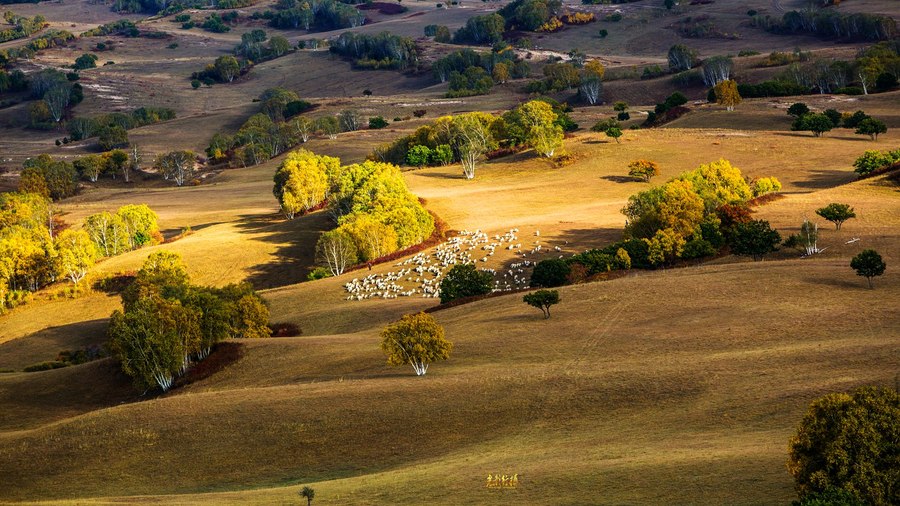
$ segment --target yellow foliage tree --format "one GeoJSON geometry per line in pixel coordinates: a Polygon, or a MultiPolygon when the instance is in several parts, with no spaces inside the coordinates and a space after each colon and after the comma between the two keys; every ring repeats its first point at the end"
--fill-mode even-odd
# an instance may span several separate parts
{"type": "Polygon", "coordinates": [[[405,315],[398,321],[386,327],[381,334],[382,339],[381,348],[388,358],[388,364],[394,366],[409,364],[413,367],[417,375],[421,376],[426,374],[428,367],[433,361],[448,359],[453,346],[445,337],[444,330],[431,315],[422,313],[411,315],[405,315]]]}
{"type": "Polygon", "coordinates": [[[742,98],[739,94],[736,81],[732,80],[724,80],[715,85],[714,90],[718,104],[723,105],[727,108],[728,111],[733,111],[735,106],[741,102],[742,98]]]}
{"type": "Polygon", "coordinates": [[[654,265],[663,265],[671,262],[680,256],[686,243],[684,237],[671,229],[663,229],[657,231],[655,235],[650,239],[644,239],[649,248],[648,257],[650,262],[654,265]]]}
{"type": "Polygon", "coordinates": [[[553,156],[557,149],[561,148],[564,135],[561,127],[554,123],[558,116],[553,110],[551,105],[544,101],[534,100],[520,106],[519,111],[522,123],[526,130],[526,141],[540,155],[548,158],[553,156]]]}
{"type": "Polygon", "coordinates": [[[495,82],[501,84],[505,83],[509,78],[509,70],[508,65],[502,62],[498,62],[494,64],[492,75],[495,82]]]}
{"type": "Polygon", "coordinates": [[[86,276],[88,271],[99,256],[96,247],[89,234],[83,230],[77,230],[67,229],[56,236],[55,243],[58,259],[59,274],[70,279],[76,285],[86,276]]]}
{"type": "Polygon", "coordinates": [[[325,201],[328,196],[330,188],[335,184],[340,173],[340,161],[336,158],[317,155],[307,150],[302,149],[289,154],[279,167],[274,178],[275,184],[272,192],[278,200],[283,213],[291,220],[295,215],[307,212],[325,201]]]}
{"type": "Polygon", "coordinates": [[[704,219],[704,200],[695,192],[692,182],[681,180],[675,180],[664,185],[663,196],[658,209],[660,222],[663,228],[671,231],[683,237],[689,237],[704,219]]]}
{"type": "Polygon", "coordinates": [[[370,261],[398,250],[398,241],[397,234],[393,227],[378,221],[368,214],[357,214],[352,220],[339,227],[350,236],[356,245],[360,261],[370,261]]]}

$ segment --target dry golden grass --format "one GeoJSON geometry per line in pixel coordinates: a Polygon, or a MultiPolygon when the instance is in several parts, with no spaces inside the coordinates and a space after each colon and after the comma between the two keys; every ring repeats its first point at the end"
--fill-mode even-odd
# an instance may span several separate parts
{"type": "MultiPolygon", "coordinates": [[[[411,189],[455,229],[482,229],[494,235],[517,226],[524,246],[537,239],[570,253],[617,239],[625,221],[619,211],[629,195],[652,186],[625,178],[629,161],[642,157],[660,162],[663,172],[652,185],[724,156],[750,177],[777,176],[787,197],[757,209],[757,215],[790,234],[817,208],[831,201],[851,203],[859,216],[837,233],[820,219],[822,255],[802,260],[786,250],[760,263],[725,257],[698,267],[635,273],[618,280],[561,288],[562,302],[547,321],[513,294],[435,313],[455,346],[451,360],[434,365],[426,378],[384,365],[377,334],[386,322],[437,303],[431,298],[347,302],[341,284],[368,271],[303,284],[316,239],[330,225],[323,212],[289,222],[280,219],[270,187],[277,160],[252,168],[212,174],[201,186],[176,189],[150,181],[123,188],[104,184],[60,205],[70,222],[129,203],[147,203],[160,214],[160,224],[169,237],[188,225],[195,232],[175,242],[114,257],[98,264],[95,274],[134,270],[154,248],[181,252],[196,283],[219,285],[248,279],[263,290],[274,321],[299,324],[302,336],[246,342],[245,358],[208,378],[161,397],[140,400],[110,359],[43,373],[0,373],[0,501],[58,500],[62,503],[295,504],[300,485],[315,486],[317,504],[773,504],[793,499],[792,482],[784,467],[787,440],[812,398],[864,384],[894,384],[900,365],[900,318],[890,302],[900,298],[897,246],[900,242],[900,205],[896,187],[879,180],[854,182],[851,163],[864,149],[896,147],[893,130],[876,144],[840,130],[819,139],[787,131],[786,102],[753,100],[728,115],[709,105],[663,129],[627,131],[619,145],[596,133],[579,133],[565,143],[577,163],[557,170],[528,152],[481,165],[473,182],[461,179],[457,165],[406,172],[411,189]],[[889,269],[870,291],[848,266],[850,257],[870,246],[884,254],[889,269]],[[501,491],[484,488],[487,474],[519,473],[520,488],[501,491]]],[[[173,33],[179,49],[163,49],[170,41],[128,40],[110,56],[117,65],[85,72],[84,83],[111,86],[110,92],[89,94],[78,115],[147,104],[174,107],[180,119],[130,132],[148,154],[175,148],[201,149],[215,131],[234,129],[258,107],[249,101],[270,86],[286,86],[322,105],[316,115],[352,107],[391,119],[425,107],[427,118],[309,143],[308,148],[356,163],[374,148],[441,114],[474,109],[500,111],[520,100],[512,83],[483,98],[441,100],[444,87],[390,73],[357,72],[322,53],[303,52],[260,65],[242,82],[191,91],[186,76],[234,45],[245,28],[220,36],[178,30],[162,19],[152,24],[173,33]]],[[[54,359],[57,351],[102,343],[105,317],[119,304],[117,298],[96,293],[74,300],[35,301],[0,317],[0,370],[54,359]]],[[[664,36],[651,39],[627,23],[594,24],[540,40],[544,44],[644,59],[659,58],[672,42],[664,36]],[[600,28],[611,28],[609,40],[579,45],[600,28]]],[[[18,132],[0,140],[2,156],[79,154],[85,147],[54,148],[55,135],[18,132]]],[[[431,10],[423,16],[390,19],[369,27],[413,35],[443,15],[458,26],[477,9],[431,10]]],[[[861,109],[898,126],[893,93],[842,103],[838,109],[861,109]]],[[[748,8],[771,3],[719,0],[713,10],[731,23],[748,8]]],[[[610,114],[608,107],[579,108],[573,115],[585,128],[610,114]]],[[[702,41],[703,54],[734,52],[751,41],[702,41]]],[[[49,52],[43,62],[68,63],[92,41],[81,41],[76,48],[49,52]]],[[[652,98],[662,82],[631,89],[637,97],[652,98]]],[[[514,258],[500,250],[485,266],[500,267],[514,258]]],[[[675,18],[647,15],[647,26],[659,28],[675,18]]],[[[828,97],[803,97],[812,107],[833,107],[828,97]]],[[[753,43],[778,49],[769,35],[753,43]]],[[[0,123],[17,113],[14,108],[0,111],[0,123]]],[[[778,41],[791,51],[798,39],[784,38],[778,41]]]]}

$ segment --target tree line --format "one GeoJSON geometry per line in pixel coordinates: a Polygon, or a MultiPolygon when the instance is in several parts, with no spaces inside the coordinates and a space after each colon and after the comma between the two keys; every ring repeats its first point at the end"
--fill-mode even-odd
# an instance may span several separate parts
{"type": "Polygon", "coordinates": [[[40,14],[36,15],[32,18],[25,17],[17,15],[10,11],[6,11],[3,15],[3,18],[12,28],[0,30],[0,43],[27,37],[49,26],[44,17],[40,14]]]}
{"type": "Polygon", "coordinates": [[[549,99],[538,99],[526,103],[498,117],[482,112],[475,112],[452,116],[445,116],[419,128],[412,134],[398,139],[391,144],[379,146],[371,156],[375,159],[396,164],[406,164],[414,166],[438,165],[461,162],[464,176],[468,179],[474,178],[476,166],[487,154],[501,147],[512,150],[530,147],[540,156],[551,157],[558,153],[566,128],[571,122],[561,105],[549,99]]]}
{"type": "Polygon", "coordinates": [[[403,37],[384,32],[375,35],[359,34],[351,32],[344,32],[330,43],[329,50],[353,62],[354,67],[362,69],[369,69],[416,70],[419,62],[419,53],[414,41],[408,37],[403,37]]]}

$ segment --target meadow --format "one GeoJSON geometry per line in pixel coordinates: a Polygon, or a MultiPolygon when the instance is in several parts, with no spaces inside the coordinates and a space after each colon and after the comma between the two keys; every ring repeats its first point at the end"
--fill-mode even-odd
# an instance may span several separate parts
{"type": "MultiPolygon", "coordinates": [[[[589,127],[613,114],[611,101],[628,100],[634,124],[672,91],[670,76],[651,80],[619,78],[606,83],[607,103],[594,107],[576,105],[570,116],[582,127],[563,142],[573,163],[560,167],[528,150],[479,164],[474,180],[465,180],[459,165],[404,169],[403,176],[412,192],[453,230],[480,230],[494,235],[517,227],[522,244],[546,246],[534,261],[601,247],[622,238],[627,197],[723,157],[751,178],[774,176],[782,182],[781,198],[755,207],[753,218],[767,220],[787,238],[808,218],[819,222],[822,253],[806,258],[786,247],[758,262],[734,255],[559,288],[562,301],[548,320],[522,302],[522,293],[497,296],[433,312],[454,347],[451,357],[417,378],[408,367],[391,368],[379,348],[381,329],[400,316],[436,306],[435,298],[350,301],[343,286],[349,279],[396,270],[396,261],[315,281],[305,280],[315,265],[315,241],[334,225],[325,210],[286,221],[272,193],[273,176],[284,155],[253,167],[206,170],[199,185],[176,188],[148,171],[130,184],[107,180],[85,184],[81,194],[56,203],[63,219],[77,227],[88,215],[137,202],[156,210],[165,242],[106,259],[92,267],[93,279],[134,271],[156,250],[180,253],[194,283],[216,286],[248,280],[268,303],[272,322],[299,326],[300,336],[228,341],[237,356],[218,371],[163,394],[137,392],[112,357],[54,370],[25,373],[25,366],[54,359],[58,352],[105,344],[110,313],[122,306],[117,294],[94,290],[75,299],[57,295],[53,285],[0,319],[0,502],[21,504],[300,504],[299,487],[314,486],[316,504],[787,504],[797,497],[786,466],[788,441],[812,399],[869,384],[896,387],[900,378],[900,318],[892,301],[900,300],[900,189],[885,176],[858,181],[852,163],[866,149],[897,149],[900,90],[866,96],[823,95],[746,100],[731,113],[716,104],[691,103],[691,112],[661,128],[626,130],[618,143],[589,127]],[[809,132],[791,132],[787,106],[800,99],[815,109],[863,110],[888,124],[876,143],[841,127],[815,139],[809,132]],[[879,250],[889,267],[872,289],[848,267],[851,257],[868,248],[879,250]],[[828,202],[847,202],[858,214],[838,231],[814,213],[828,202]],[[662,172],[649,184],[627,177],[627,164],[636,158],[658,161],[662,172]],[[517,474],[517,488],[489,489],[487,476],[517,474]]],[[[234,83],[191,89],[189,74],[234,48],[251,23],[224,34],[181,30],[166,17],[142,22],[170,34],[170,39],[118,38],[111,64],[82,72],[86,100],[75,109],[80,116],[153,105],[174,108],[178,118],[128,132],[148,160],[172,149],[203,150],[215,132],[234,131],[260,107],[252,101],[268,88],[283,86],[318,105],[315,116],[351,109],[393,120],[387,128],[341,133],[336,139],[314,138],[302,147],[352,163],[362,162],[373,150],[443,115],[477,110],[500,113],[527,100],[518,81],[496,86],[490,95],[450,100],[430,76],[357,70],[323,50],[302,50],[260,64],[234,83]],[[406,119],[415,109],[428,109],[425,118],[406,119]]],[[[667,47],[678,41],[660,7],[638,4],[589,7],[596,12],[626,11],[621,23],[598,22],[534,39],[539,48],[562,53],[578,46],[624,72],[664,60],[667,47]],[[608,40],[595,38],[599,27],[610,27],[608,40]]],[[[856,48],[810,38],[778,36],[742,25],[747,9],[797,8],[799,1],[718,1],[708,9],[739,40],[694,40],[705,57],[745,49],[792,51],[797,44],[826,55],[854,55],[856,48]]],[[[55,146],[60,131],[37,132],[20,127],[24,103],[0,110],[2,166],[15,167],[40,152],[73,159],[95,149],[87,142],[55,146]]],[[[420,36],[424,25],[437,22],[455,28],[497,6],[467,1],[457,8],[436,10],[434,2],[409,3],[410,11],[354,30],[420,36]]],[[[46,13],[52,23],[89,27],[119,18],[102,5],[67,2],[15,6],[18,14],[46,13]]],[[[68,64],[100,39],[80,39],[73,46],[44,52],[29,66],[68,64]]],[[[750,59],[737,59],[737,74],[756,80],[774,75],[750,59]]],[[[521,259],[513,251],[500,250],[481,266],[500,270],[521,259]]],[[[855,0],[847,5],[893,14],[896,5],[883,0],[855,0]]],[[[291,39],[336,35],[285,31],[291,39]]],[[[15,171],[9,171],[3,186],[14,187],[15,171]]],[[[702,98],[700,88],[688,90],[691,100],[702,98]]]]}

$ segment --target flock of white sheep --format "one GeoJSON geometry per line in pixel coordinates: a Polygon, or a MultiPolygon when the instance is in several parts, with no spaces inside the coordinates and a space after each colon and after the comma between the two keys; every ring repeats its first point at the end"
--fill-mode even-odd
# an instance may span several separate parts
{"type": "MultiPolygon", "coordinates": [[[[506,268],[496,269],[483,267],[479,270],[491,273],[495,278],[493,292],[501,292],[529,287],[530,270],[540,258],[536,257],[562,251],[558,245],[552,249],[542,247],[540,240],[535,240],[531,249],[523,250],[518,236],[519,230],[514,228],[501,235],[490,236],[481,230],[461,231],[458,235],[439,245],[430,253],[419,253],[395,265],[401,269],[381,274],[372,274],[362,278],[355,278],[343,286],[348,293],[347,300],[364,300],[374,298],[389,299],[414,296],[436,298],[440,297],[440,284],[446,271],[458,264],[470,264],[487,263],[494,255],[497,248],[508,250],[522,259],[511,264],[506,268]]],[[[536,238],[540,236],[539,230],[534,232],[536,238]]]]}

